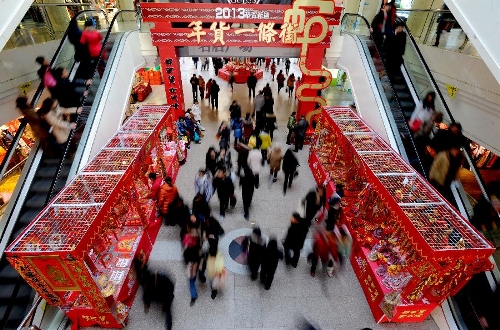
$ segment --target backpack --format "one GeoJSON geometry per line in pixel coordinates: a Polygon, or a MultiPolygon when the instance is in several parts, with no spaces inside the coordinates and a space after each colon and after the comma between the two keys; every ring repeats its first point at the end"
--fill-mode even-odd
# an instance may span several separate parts
{"type": "Polygon", "coordinates": [[[296,124],[295,118],[296,117],[290,116],[288,120],[287,127],[288,129],[292,130],[294,129],[296,124]]]}
{"type": "Polygon", "coordinates": [[[48,66],[43,77],[43,83],[45,87],[50,88],[55,87],[57,83],[56,79],[54,77],[49,67],[48,66]]]}

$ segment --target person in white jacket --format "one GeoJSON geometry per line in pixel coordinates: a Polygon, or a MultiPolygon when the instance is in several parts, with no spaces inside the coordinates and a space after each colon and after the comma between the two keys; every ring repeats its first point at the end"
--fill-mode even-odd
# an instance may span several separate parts
{"type": "Polygon", "coordinates": [[[258,188],[259,184],[259,173],[261,169],[262,165],[261,163],[262,161],[262,155],[259,149],[255,148],[251,150],[250,149],[247,159],[247,163],[249,167],[254,175],[255,179],[255,187],[258,188]]]}
{"type": "Polygon", "coordinates": [[[191,108],[191,113],[193,114],[198,126],[201,131],[205,131],[205,129],[201,124],[201,109],[200,109],[198,101],[195,101],[191,108]]]}
{"type": "Polygon", "coordinates": [[[410,118],[409,123],[410,129],[414,132],[419,131],[422,125],[430,121],[432,121],[432,117],[435,111],[435,92],[428,92],[423,100],[418,104],[417,104],[415,109],[410,118]]]}
{"type": "Polygon", "coordinates": [[[49,99],[44,100],[44,105],[41,107],[49,107],[51,103],[52,107],[45,115],[41,116],[51,127],[51,132],[55,139],[58,144],[64,144],[68,140],[69,134],[71,129],[76,129],[76,123],[71,123],[64,119],[64,115],[68,115],[74,113],[81,113],[82,109],[81,107],[63,108],[57,105],[57,101],[49,99]]]}

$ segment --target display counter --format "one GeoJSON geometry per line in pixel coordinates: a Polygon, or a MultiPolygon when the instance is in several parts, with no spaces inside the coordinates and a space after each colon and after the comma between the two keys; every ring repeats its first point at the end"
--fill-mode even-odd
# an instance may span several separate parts
{"type": "Polygon", "coordinates": [[[238,64],[233,62],[229,62],[221,69],[219,69],[218,76],[223,79],[229,82],[231,74],[234,75],[235,83],[240,84],[246,84],[249,77],[252,71],[258,80],[263,78],[263,70],[260,69],[255,65],[251,63],[246,63],[238,64]]]}
{"type": "Polygon", "coordinates": [[[318,184],[327,184],[327,195],[331,194],[336,183],[344,184],[346,196],[343,200],[343,210],[340,221],[346,224],[353,238],[351,263],[377,322],[418,322],[428,317],[432,310],[450,296],[456,294],[474,274],[491,269],[492,265],[488,259],[495,250],[481,234],[474,229],[442,196],[349,108],[324,108],[318,122],[310,150],[309,165],[318,184]]]}
{"type": "Polygon", "coordinates": [[[149,191],[147,174],[153,164],[161,161],[175,180],[178,168],[176,137],[166,131],[175,125],[173,113],[168,106],[143,106],[133,115],[99,152],[44,209],[11,245],[6,250],[7,259],[26,281],[51,305],[60,306],[72,322],[72,327],[99,325],[108,328],[122,328],[126,323],[128,314],[138,288],[138,284],[133,265],[134,258],[147,261],[162,222],[152,201],[142,199],[149,191]]]}

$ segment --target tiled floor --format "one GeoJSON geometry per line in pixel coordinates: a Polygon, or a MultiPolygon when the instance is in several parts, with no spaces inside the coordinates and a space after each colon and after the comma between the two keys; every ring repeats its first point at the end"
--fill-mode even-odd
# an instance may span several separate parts
{"type": "MultiPolygon", "coordinates": [[[[287,269],[284,264],[280,264],[270,291],[266,291],[256,282],[252,282],[248,276],[228,271],[227,284],[214,301],[210,297],[210,290],[207,284],[198,283],[198,299],[193,307],[189,306],[190,298],[185,268],[182,258],[177,227],[162,227],[150,258],[150,267],[172,274],[176,281],[175,298],[173,304],[173,329],[300,329],[299,322],[303,316],[324,329],[353,330],[368,327],[375,329],[398,329],[433,330],[438,328],[432,319],[416,324],[376,324],[357,279],[350,265],[331,279],[320,272],[313,279],[309,273],[309,267],[305,259],[301,258],[297,269],[287,269]]],[[[267,180],[269,168],[263,167],[261,174],[262,185],[255,192],[249,219],[258,223],[265,235],[276,235],[281,241],[289,224],[289,217],[296,207],[297,201],[316,185],[307,164],[308,149],[306,148],[298,154],[300,162],[299,174],[285,197],[282,193],[283,176],[280,172],[277,183],[271,183],[267,180]]],[[[231,101],[236,98],[242,106],[243,113],[252,109],[252,101],[248,101],[246,85],[236,85],[234,94],[224,82],[217,78],[221,87],[219,111],[212,110],[202,101],[202,123],[207,129],[204,139],[200,145],[193,144],[189,152],[187,163],[181,167],[176,184],[185,200],[190,201],[194,196],[193,180],[199,168],[204,166],[204,156],[209,146],[216,145],[215,132],[221,120],[229,118],[228,108],[231,101]]],[[[231,268],[227,248],[231,240],[252,228],[250,222],[244,219],[241,201],[241,189],[237,187],[237,207],[229,212],[222,224],[226,232],[226,238],[219,244],[225,255],[227,268],[231,268]]],[[[150,309],[149,314],[144,314],[141,297],[142,290],[140,289],[131,311],[127,329],[164,329],[164,318],[158,305],[150,309]]],[[[276,82],[272,86],[275,97],[275,109],[278,119],[279,130],[275,132],[275,142],[285,143],[286,118],[296,107],[296,101],[289,99],[284,92],[276,96],[276,82]]],[[[208,72],[196,71],[190,59],[183,59],[183,80],[189,106],[190,97],[189,78],[193,73],[202,74],[206,80],[214,77],[213,69],[208,72]]],[[[350,94],[340,92],[333,88],[328,93],[330,105],[349,105],[352,101],[350,94]]],[[[144,103],[164,103],[163,87],[159,85],[144,103]]],[[[215,195],[210,204],[215,215],[218,211],[218,201],[215,195]]],[[[258,87],[262,88],[269,80],[269,73],[265,73],[264,79],[259,81],[258,87]]],[[[297,67],[293,66],[291,72],[299,73],[297,67]]],[[[302,255],[311,247],[306,245],[302,255]]]]}

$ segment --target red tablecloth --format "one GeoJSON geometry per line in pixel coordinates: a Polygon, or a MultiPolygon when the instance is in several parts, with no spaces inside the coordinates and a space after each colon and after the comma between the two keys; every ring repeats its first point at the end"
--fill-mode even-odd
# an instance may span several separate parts
{"type": "MultiPolygon", "coordinates": [[[[240,84],[244,84],[248,81],[247,80],[250,75],[250,71],[248,70],[243,71],[237,70],[233,72],[233,74],[235,79],[235,83],[240,84]]],[[[229,76],[230,78],[231,71],[227,70],[225,66],[223,68],[219,70],[218,76],[223,79],[227,81],[229,81],[229,76]]],[[[255,70],[255,75],[258,80],[263,78],[263,70],[255,70]]]]}

